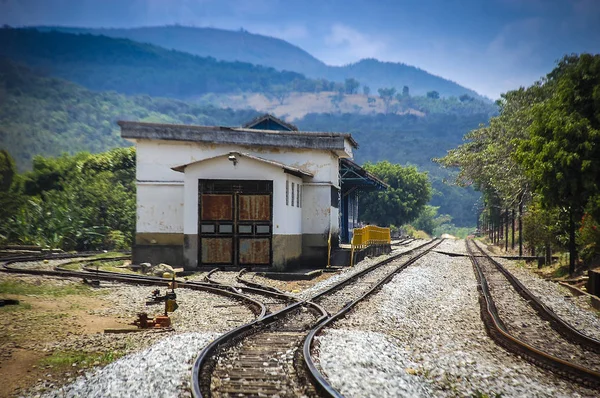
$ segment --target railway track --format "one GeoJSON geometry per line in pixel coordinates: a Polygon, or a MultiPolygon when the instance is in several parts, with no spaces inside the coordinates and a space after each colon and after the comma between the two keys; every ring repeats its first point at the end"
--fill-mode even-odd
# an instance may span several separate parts
{"type": "Polygon", "coordinates": [[[307,336],[315,336],[314,328],[324,327],[331,314],[338,316],[369,295],[407,266],[437,246],[441,242],[429,242],[407,252],[399,254],[365,269],[315,295],[308,301],[296,302],[259,320],[242,326],[220,337],[204,349],[194,364],[192,379],[193,393],[195,397],[245,397],[268,396],[291,397],[303,396],[312,397],[326,394],[331,388],[310,359],[310,351],[302,348],[307,336]],[[399,258],[411,254],[409,261],[403,261],[399,258]]]}
{"type": "MultiPolygon", "coordinates": [[[[128,256],[119,256],[94,260],[83,266],[81,271],[76,271],[65,268],[68,263],[48,269],[41,269],[29,267],[19,267],[18,264],[48,260],[82,258],[91,257],[99,253],[88,253],[84,254],[36,255],[20,256],[2,260],[0,264],[0,272],[19,274],[50,276],[64,278],[80,278],[84,280],[92,279],[131,284],[153,286],[168,286],[173,279],[144,275],[120,273],[93,268],[90,264],[94,261],[110,261],[128,258],[128,256]]],[[[238,291],[201,282],[189,282],[180,279],[176,279],[179,288],[186,288],[192,290],[203,291],[232,298],[249,307],[259,320],[267,314],[267,308],[262,301],[238,291]]]]}
{"type": "Polygon", "coordinates": [[[578,331],[559,317],[530,292],[511,274],[503,266],[488,255],[471,240],[467,240],[467,249],[477,277],[482,318],[491,337],[498,343],[509,350],[544,368],[552,371],[564,377],[594,388],[600,388],[600,342],[578,331]]]}
{"type": "Polygon", "coordinates": [[[245,280],[242,276],[245,271],[243,268],[233,279],[230,272],[226,273],[217,268],[210,271],[205,277],[206,280],[210,285],[243,293],[243,294],[263,302],[267,308],[267,313],[271,314],[280,311],[292,303],[300,301],[293,296],[270,286],[265,285],[245,280]]]}

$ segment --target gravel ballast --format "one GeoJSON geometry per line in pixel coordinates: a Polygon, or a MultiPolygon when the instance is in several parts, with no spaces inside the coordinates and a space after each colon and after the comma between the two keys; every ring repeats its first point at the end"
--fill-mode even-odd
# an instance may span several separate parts
{"type": "MultiPolygon", "coordinates": [[[[90,372],[59,389],[51,382],[44,381],[30,390],[26,396],[70,397],[105,396],[118,397],[128,396],[149,397],[172,397],[191,396],[188,392],[191,362],[208,342],[224,332],[251,321],[256,317],[250,309],[240,302],[231,298],[207,292],[184,289],[176,289],[179,308],[171,314],[173,331],[148,330],[122,334],[110,334],[104,333],[73,335],[62,341],[57,341],[47,346],[44,351],[65,350],[81,352],[120,352],[128,354],[103,368],[90,372]]],[[[162,312],[165,305],[145,306],[146,299],[156,287],[146,286],[137,286],[103,282],[100,287],[106,292],[101,297],[112,304],[103,309],[90,312],[96,315],[103,315],[121,319],[124,323],[131,322],[139,312],[148,312],[151,316],[162,312]]],[[[161,294],[165,294],[165,287],[160,287],[161,294]]]]}
{"type": "Polygon", "coordinates": [[[73,383],[53,392],[44,395],[44,397],[132,397],[144,398],[161,397],[180,397],[191,396],[190,387],[190,378],[193,361],[204,346],[219,335],[214,333],[186,333],[167,337],[148,349],[122,358],[110,364],[103,368],[80,377],[73,383]]]}
{"type": "MultiPolygon", "coordinates": [[[[500,348],[487,335],[480,317],[476,280],[469,259],[433,253],[420,260],[398,275],[377,294],[357,307],[354,311],[319,338],[318,362],[334,387],[347,397],[478,396],[500,394],[504,396],[569,397],[597,396],[597,391],[592,391],[559,378],[524,361],[500,348]]],[[[464,241],[444,243],[443,251],[464,253],[464,241]]]]}
{"type": "Polygon", "coordinates": [[[352,267],[345,268],[337,274],[325,280],[320,282],[309,288],[304,290],[296,295],[299,299],[307,300],[337,283],[352,276],[357,273],[374,264],[384,260],[392,256],[407,252],[414,248],[424,244],[426,240],[415,240],[405,246],[394,247],[391,253],[371,258],[367,257],[363,260],[352,267]]]}

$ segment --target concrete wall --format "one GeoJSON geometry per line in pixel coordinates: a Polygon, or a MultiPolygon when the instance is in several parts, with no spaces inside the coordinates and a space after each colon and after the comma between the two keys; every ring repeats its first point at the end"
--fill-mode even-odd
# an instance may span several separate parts
{"type": "Polygon", "coordinates": [[[188,164],[193,162],[218,156],[228,152],[237,151],[276,161],[308,171],[314,174],[314,181],[329,181],[338,187],[339,167],[337,158],[331,151],[321,151],[291,148],[250,147],[241,145],[219,145],[202,143],[138,140],[136,144],[137,152],[137,179],[141,181],[149,180],[154,181],[178,181],[182,179],[180,173],[171,170],[172,167],[188,164]]]}
{"type": "Polygon", "coordinates": [[[184,233],[183,219],[184,215],[184,185],[182,176],[179,175],[181,182],[166,183],[158,182],[138,182],[136,199],[137,203],[137,212],[136,229],[137,233],[184,233]]]}
{"type": "MultiPolygon", "coordinates": [[[[332,152],[293,148],[251,147],[240,145],[220,145],[201,143],[138,139],[136,143],[137,151],[137,233],[136,244],[140,249],[134,248],[134,261],[139,262],[158,257],[154,253],[171,253],[168,257],[189,268],[197,267],[198,201],[198,179],[252,179],[273,181],[273,262],[278,267],[299,263],[301,253],[303,261],[309,264],[326,262],[328,233],[331,232],[335,243],[339,232],[339,210],[331,205],[331,186],[339,188],[339,167],[337,155],[332,152]],[[314,178],[301,178],[285,173],[282,168],[242,156],[234,166],[226,157],[216,157],[232,151],[243,152],[303,169],[314,174],[314,178]],[[302,208],[285,204],[285,184],[287,180],[290,188],[292,183],[302,185],[302,208]],[[166,234],[179,234],[181,245],[181,255],[166,234]],[[205,159],[210,159],[187,167],[185,173],[177,172],[170,168],[205,159]],[[158,246],[165,246],[164,250],[158,246]]],[[[347,152],[351,155],[352,147],[348,144],[347,152]]]]}

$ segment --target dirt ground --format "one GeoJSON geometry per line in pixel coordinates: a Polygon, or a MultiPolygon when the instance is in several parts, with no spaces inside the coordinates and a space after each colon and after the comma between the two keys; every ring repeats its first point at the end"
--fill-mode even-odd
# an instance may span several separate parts
{"type": "MultiPolygon", "coordinates": [[[[5,283],[0,291],[0,297],[20,300],[19,305],[8,305],[0,308],[1,321],[0,328],[0,397],[17,396],[31,386],[41,381],[53,381],[58,382],[65,377],[65,371],[76,372],[82,368],[68,363],[48,362],[47,358],[53,353],[46,346],[61,340],[72,334],[89,335],[102,331],[106,328],[124,327],[123,322],[110,317],[92,315],[87,312],[110,305],[97,292],[81,290],[81,294],[55,295],[36,292],[21,294],[7,294],[6,282],[18,281],[33,286],[40,285],[39,277],[14,276],[0,275],[0,283],[5,283]]],[[[52,285],[65,284],[63,282],[49,280],[42,283],[52,285]]],[[[74,284],[81,284],[81,282],[70,282],[74,284]]]]}

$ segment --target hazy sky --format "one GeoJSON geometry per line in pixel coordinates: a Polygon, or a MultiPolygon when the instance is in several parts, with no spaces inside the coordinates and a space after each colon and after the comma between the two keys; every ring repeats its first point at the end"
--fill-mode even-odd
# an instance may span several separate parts
{"type": "Polygon", "coordinates": [[[530,84],[553,68],[556,60],[567,53],[600,52],[600,0],[333,0],[43,0],[0,0],[0,23],[13,26],[34,25],[54,25],[96,27],[133,27],[175,24],[232,29],[243,28],[251,32],[279,37],[299,46],[328,64],[343,65],[367,57],[407,63],[462,84],[492,98],[497,98],[502,92],[530,84]]]}

